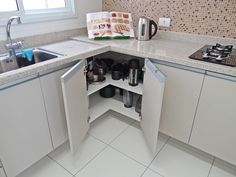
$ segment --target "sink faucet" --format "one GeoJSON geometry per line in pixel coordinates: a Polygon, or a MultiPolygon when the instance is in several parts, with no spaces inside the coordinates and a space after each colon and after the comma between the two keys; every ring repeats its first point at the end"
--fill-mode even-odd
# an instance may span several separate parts
{"type": "Polygon", "coordinates": [[[14,16],[10,17],[7,23],[6,29],[7,39],[7,45],[6,43],[5,47],[8,51],[9,52],[9,56],[10,58],[12,57],[16,57],[16,49],[20,49],[23,45],[23,41],[19,41],[15,42],[12,41],[10,29],[11,29],[11,25],[14,20],[16,20],[18,24],[21,24],[21,20],[19,16],[14,16]]]}

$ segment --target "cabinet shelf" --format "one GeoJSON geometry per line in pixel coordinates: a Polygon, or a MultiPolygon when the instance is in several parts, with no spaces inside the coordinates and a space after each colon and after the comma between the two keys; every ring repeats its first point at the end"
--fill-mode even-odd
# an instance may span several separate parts
{"type": "Polygon", "coordinates": [[[106,74],[105,77],[106,77],[106,81],[103,83],[96,85],[90,84],[88,87],[88,95],[90,95],[105,87],[109,85],[111,85],[127,90],[137,94],[142,95],[143,85],[142,83],[138,83],[140,84],[136,86],[131,86],[128,84],[128,80],[126,79],[123,81],[122,79],[118,80],[114,80],[112,79],[111,74],[106,74]]]}
{"type": "MultiPolygon", "coordinates": [[[[92,94],[89,99],[90,99],[90,106],[89,110],[90,114],[90,122],[92,122],[97,118],[102,115],[106,112],[110,110],[112,110],[125,115],[137,121],[140,121],[141,119],[139,115],[140,114],[135,111],[135,107],[127,108],[124,107],[124,103],[122,101],[122,97],[118,94],[112,98],[104,98],[100,96],[98,92],[93,94],[92,94]]],[[[134,102],[135,104],[139,96],[136,96],[138,95],[134,96],[134,102]]]]}

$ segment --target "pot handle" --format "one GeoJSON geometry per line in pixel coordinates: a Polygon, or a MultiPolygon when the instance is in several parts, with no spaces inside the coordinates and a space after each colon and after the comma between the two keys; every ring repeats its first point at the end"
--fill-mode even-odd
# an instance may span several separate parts
{"type": "Polygon", "coordinates": [[[149,37],[150,39],[154,36],[156,35],[158,28],[157,24],[152,20],[150,22],[150,26],[149,30],[150,28],[149,37]],[[154,27],[154,31],[152,34],[152,24],[154,27]]]}

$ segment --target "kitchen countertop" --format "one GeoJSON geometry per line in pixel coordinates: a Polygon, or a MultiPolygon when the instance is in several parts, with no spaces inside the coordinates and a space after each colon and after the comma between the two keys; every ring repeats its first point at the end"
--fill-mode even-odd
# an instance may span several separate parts
{"type": "Polygon", "coordinates": [[[110,51],[141,57],[151,58],[155,61],[156,60],[163,61],[186,66],[199,69],[204,70],[215,72],[236,77],[236,67],[231,67],[212,63],[189,59],[189,56],[198,50],[202,47],[207,44],[216,44],[213,42],[208,42],[204,40],[195,41],[193,42],[181,40],[175,40],[159,38],[148,41],[137,41],[136,39],[124,40],[118,40],[98,41],[90,40],[85,36],[80,36],[72,38],[81,41],[90,42],[98,44],[107,45],[111,47],[110,51]]]}
{"type": "MultiPolygon", "coordinates": [[[[110,51],[141,57],[150,58],[156,60],[163,61],[186,66],[199,69],[206,70],[236,77],[236,67],[232,67],[226,66],[205,62],[189,59],[188,57],[193,53],[202,47],[203,45],[212,43],[212,39],[207,42],[207,40],[201,40],[197,41],[191,40],[192,41],[181,39],[171,39],[167,38],[159,37],[150,41],[138,41],[134,39],[124,40],[115,40],[99,41],[89,40],[86,35],[83,35],[72,38],[74,39],[66,41],[45,46],[39,47],[50,51],[63,54],[57,58],[23,68],[0,74],[0,85],[1,85],[36,74],[40,72],[44,72],[46,71],[65,64],[92,56],[110,51]]],[[[234,40],[231,41],[235,42],[234,40]]]]}
{"type": "Polygon", "coordinates": [[[41,72],[45,72],[54,68],[82,59],[106,52],[110,50],[110,47],[108,46],[93,44],[77,41],[72,40],[68,40],[68,41],[61,42],[45,46],[38,47],[38,48],[47,49],[45,50],[53,49],[49,51],[55,51],[56,53],[63,54],[57,58],[46,61],[29,66],[15,70],[7,72],[0,74],[0,85],[3,85],[16,80],[26,78],[27,76],[31,76],[37,74],[41,72]]]}

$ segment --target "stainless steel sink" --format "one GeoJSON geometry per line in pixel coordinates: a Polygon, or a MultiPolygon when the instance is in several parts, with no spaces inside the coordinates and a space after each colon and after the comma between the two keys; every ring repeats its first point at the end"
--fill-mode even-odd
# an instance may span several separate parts
{"type": "Polygon", "coordinates": [[[14,58],[9,58],[9,56],[8,54],[4,54],[0,56],[0,73],[1,73],[13,70],[31,65],[38,63],[39,63],[53,59],[60,57],[58,56],[63,56],[63,55],[49,51],[44,50],[39,48],[34,48],[33,51],[33,60],[31,61],[29,61],[24,57],[20,54],[18,54],[16,55],[16,59],[14,58]],[[14,61],[15,60],[17,61],[14,61]]]}
{"type": "Polygon", "coordinates": [[[38,63],[49,60],[56,58],[58,58],[59,55],[57,54],[55,54],[51,52],[42,50],[43,49],[37,49],[37,48],[33,50],[34,57],[35,63],[38,63]]]}

